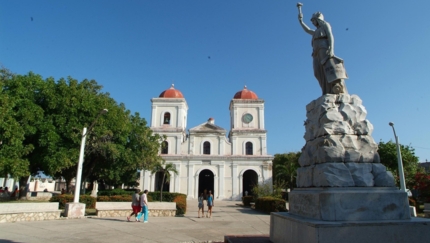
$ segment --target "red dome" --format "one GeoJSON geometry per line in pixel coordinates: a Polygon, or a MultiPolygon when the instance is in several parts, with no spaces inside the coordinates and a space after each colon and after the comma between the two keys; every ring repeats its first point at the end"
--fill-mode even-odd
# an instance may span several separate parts
{"type": "Polygon", "coordinates": [[[246,86],[244,86],[244,89],[238,92],[234,95],[234,99],[258,99],[258,96],[252,91],[248,90],[246,86]]]}
{"type": "Polygon", "coordinates": [[[159,96],[161,98],[184,98],[182,93],[178,90],[175,89],[173,83],[172,86],[168,89],[162,92],[159,96]]]}

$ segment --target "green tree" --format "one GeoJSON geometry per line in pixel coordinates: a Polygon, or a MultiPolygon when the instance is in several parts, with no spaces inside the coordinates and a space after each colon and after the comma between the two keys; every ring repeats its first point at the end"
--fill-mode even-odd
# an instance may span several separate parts
{"type": "Polygon", "coordinates": [[[276,154],[275,155],[273,161],[273,177],[278,181],[285,181],[287,187],[291,189],[295,187],[296,187],[297,168],[301,167],[300,166],[298,162],[298,160],[301,154],[301,152],[288,152],[290,153],[276,154]]]}
{"type": "Polygon", "coordinates": [[[28,174],[28,159],[22,158],[33,149],[32,146],[25,146],[23,143],[25,132],[17,119],[15,110],[18,100],[9,94],[9,89],[10,81],[14,78],[11,72],[3,67],[0,71],[0,150],[0,175],[7,178],[9,174],[15,176],[19,176],[28,174]]]}
{"type": "Polygon", "coordinates": [[[1,69],[1,94],[0,99],[2,110],[2,115],[0,119],[0,131],[2,144],[0,148],[1,160],[0,165],[0,169],[3,175],[7,176],[9,174],[15,178],[19,178],[20,184],[20,197],[24,196],[26,184],[29,175],[32,173],[36,174],[40,169],[38,165],[31,162],[41,160],[40,154],[37,149],[40,135],[40,129],[43,124],[44,111],[40,105],[43,100],[43,92],[45,84],[41,76],[31,72],[26,75],[19,75],[11,74],[7,69],[1,69]]]}
{"type": "MultiPolygon", "coordinates": [[[[50,77],[46,81],[46,88],[44,94],[44,101],[42,105],[45,113],[43,130],[43,134],[40,139],[40,149],[44,156],[41,162],[41,167],[45,174],[49,175],[62,176],[66,179],[68,188],[70,180],[76,176],[76,166],[78,159],[83,127],[89,128],[103,108],[111,108],[116,104],[114,100],[110,98],[108,94],[101,92],[102,87],[93,80],[84,80],[80,82],[70,77],[66,79],[61,79],[57,81],[50,77]]],[[[88,159],[90,159],[93,151],[89,147],[93,146],[92,140],[106,135],[106,124],[105,116],[101,116],[93,127],[87,133],[86,151],[84,161],[85,161],[83,170],[86,171],[88,159]]]]}
{"type": "Polygon", "coordinates": [[[76,176],[76,166],[78,159],[83,127],[89,127],[94,121],[102,109],[107,108],[109,112],[99,118],[87,136],[83,172],[83,178],[94,178],[114,184],[127,183],[134,180],[137,170],[151,165],[162,159],[157,155],[161,140],[160,136],[152,134],[144,119],[137,114],[131,115],[124,104],[119,104],[106,93],[101,92],[102,88],[95,80],[84,80],[80,82],[70,77],[56,81],[52,78],[43,80],[41,76],[31,73],[24,75],[14,75],[4,68],[0,70],[0,142],[0,174],[20,177],[21,193],[25,192],[25,187],[29,174],[34,175],[41,171],[48,175],[65,178],[68,186],[71,179],[76,176]]]}
{"type": "MultiPolygon", "coordinates": [[[[406,184],[407,188],[412,188],[415,183],[415,176],[418,170],[419,162],[419,157],[415,156],[415,152],[414,148],[408,145],[400,145],[401,152],[406,184]]],[[[378,151],[380,158],[381,163],[385,165],[387,169],[391,171],[395,177],[398,185],[399,183],[398,171],[397,150],[396,143],[391,140],[387,142],[380,141],[378,145],[378,151]]]]}
{"type": "Polygon", "coordinates": [[[47,115],[47,121],[50,125],[51,136],[47,136],[45,140],[48,150],[52,152],[51,156],[46,158],[46,164],[52,165],[56,161],[61,160],[62,164],[56,163],[57,167],[50,166],[46,169],[47,173],[62,176],[69,182],[76,174],[76,164],[78,160],[80,143],[82,135],[81,129],[92,124],[102,109],[108,109],[107,113],[99,117],[92,129],[88,131],[83,168],[83,183],[88,179],[101,181],[107,184],[117,186],[123,183],[136,185],[135,175],[137,170],[161,160],[157,153],[161,141],[159,135],[153,135],[145,120],[137,113],[132,116],[123,103],[118,104],[106,93],[101,92],[101,87],[93,80],[84,80],[80,83],[70,77],[66,80],[61,78],[57,83],[53,80],[48,81],[52,88],[45,108],[47,115]]]}
{"type": "Polygon", "coordinates": [[[172,163],[167,163],[163,160],[162,162],[159,162],[154,165],[151,170],[151,174],[152,172],[153,174],[158,172],[162,173],[162,180],[160,194],[160,203],[162,200],[162,194],[165,180],[168,181],[170,180],[170,173],[178,174],[178,172],[175,167],[172,163]]]}

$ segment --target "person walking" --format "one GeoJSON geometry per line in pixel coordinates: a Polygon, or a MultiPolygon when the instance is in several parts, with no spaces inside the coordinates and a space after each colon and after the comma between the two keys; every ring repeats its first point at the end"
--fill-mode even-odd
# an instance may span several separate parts
{"type": "Polygon", "coordinates": [[[206,215],[206,217],[211,218],[212,214],[212,208],[214,205],[214,198],[212,193],[210,189],[208,195],[207,199],[208,211],[206,215]]]}
{"type": "Polygon", "coordinates": [[[200,212],[203,213],[201,214],[203,218],[204,216],[204,197],[202,192],[198,198],[198,218],[200,218],[200,212]]]}
{"type": "Polygon", "coordinates": [[[144,223],[148,223],[148,203],[147,196],[148,190],[144,190],[144,191],[140,198],[141,211],[136,218],[139,222],[142,215],[143,214],[144,216],[144,223]]]}
{"type": "Polygon", "coordinates": [[[132,197],[132,204],[131,204],[133,212],[127,217],[127,221],[130,221],[130,217],[134,215],[135,215],[136,219],[137,222],[138,220],[137,216],[140,211],[140,196],[139,194],[140,190],[136,188],[135,193],[132,197]]]}

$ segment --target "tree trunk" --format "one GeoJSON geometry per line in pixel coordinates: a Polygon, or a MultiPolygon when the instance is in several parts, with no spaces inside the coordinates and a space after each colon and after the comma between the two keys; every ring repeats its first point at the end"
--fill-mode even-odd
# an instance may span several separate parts
{"type": "Polygon", "coordinates": [[[163,177],[161,186],[160,195],[160,203],[162,200],[162,195],[164,184],[165,177],[165,173],[163,173],[163,177]]]}
{"type": "Polygon", "coordinates": [[[71,192],[70,189],[71,189],[70,187],[71,179],[72,181],[73,177],[72,178],[68,177],[62,177],[65,179],[66,183],[66,193],[70,193],[71,192]]]}
{"type": "Polygon", "coordinates": [[[19,177],[19,195],[16,196],[21,200],[26,200],[27,188],[27,184],[29,177],[30,176],[19,177]]]}

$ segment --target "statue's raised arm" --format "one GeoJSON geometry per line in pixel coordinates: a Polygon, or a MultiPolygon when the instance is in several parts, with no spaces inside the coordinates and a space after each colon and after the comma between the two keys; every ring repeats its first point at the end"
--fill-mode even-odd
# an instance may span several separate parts
{"type": "Polygon", "coordinates": [[[346,87],[344,80],[348,78],[344,67],[342,59],[334,55],[334,38],[330,24],[324,20],[324,16],[321,12],[317,12],[312,15],[311,22],[317,28],[313,30],[306,25],[303,21],[303,16],[301,8],[304,4],[298,3],[297,4],[299,11],[298,19],[300,24],[306,33],[312,35],[312,42],[313,51],[312,53],[314,74],[320,85],[323,95],[328,94],[348,93],[346,87]]]}
{"type": "Polygon", "coordinates": [[[306,33],[311,34],[309,35],[313,35],[314,34],[314,30],[310,29],[303,21],[303,15],[301,9],[302,4],[301,3],[297,3],[297,6],[299,10],[299,14],[298,16],[299,22],[306,33]]]}

